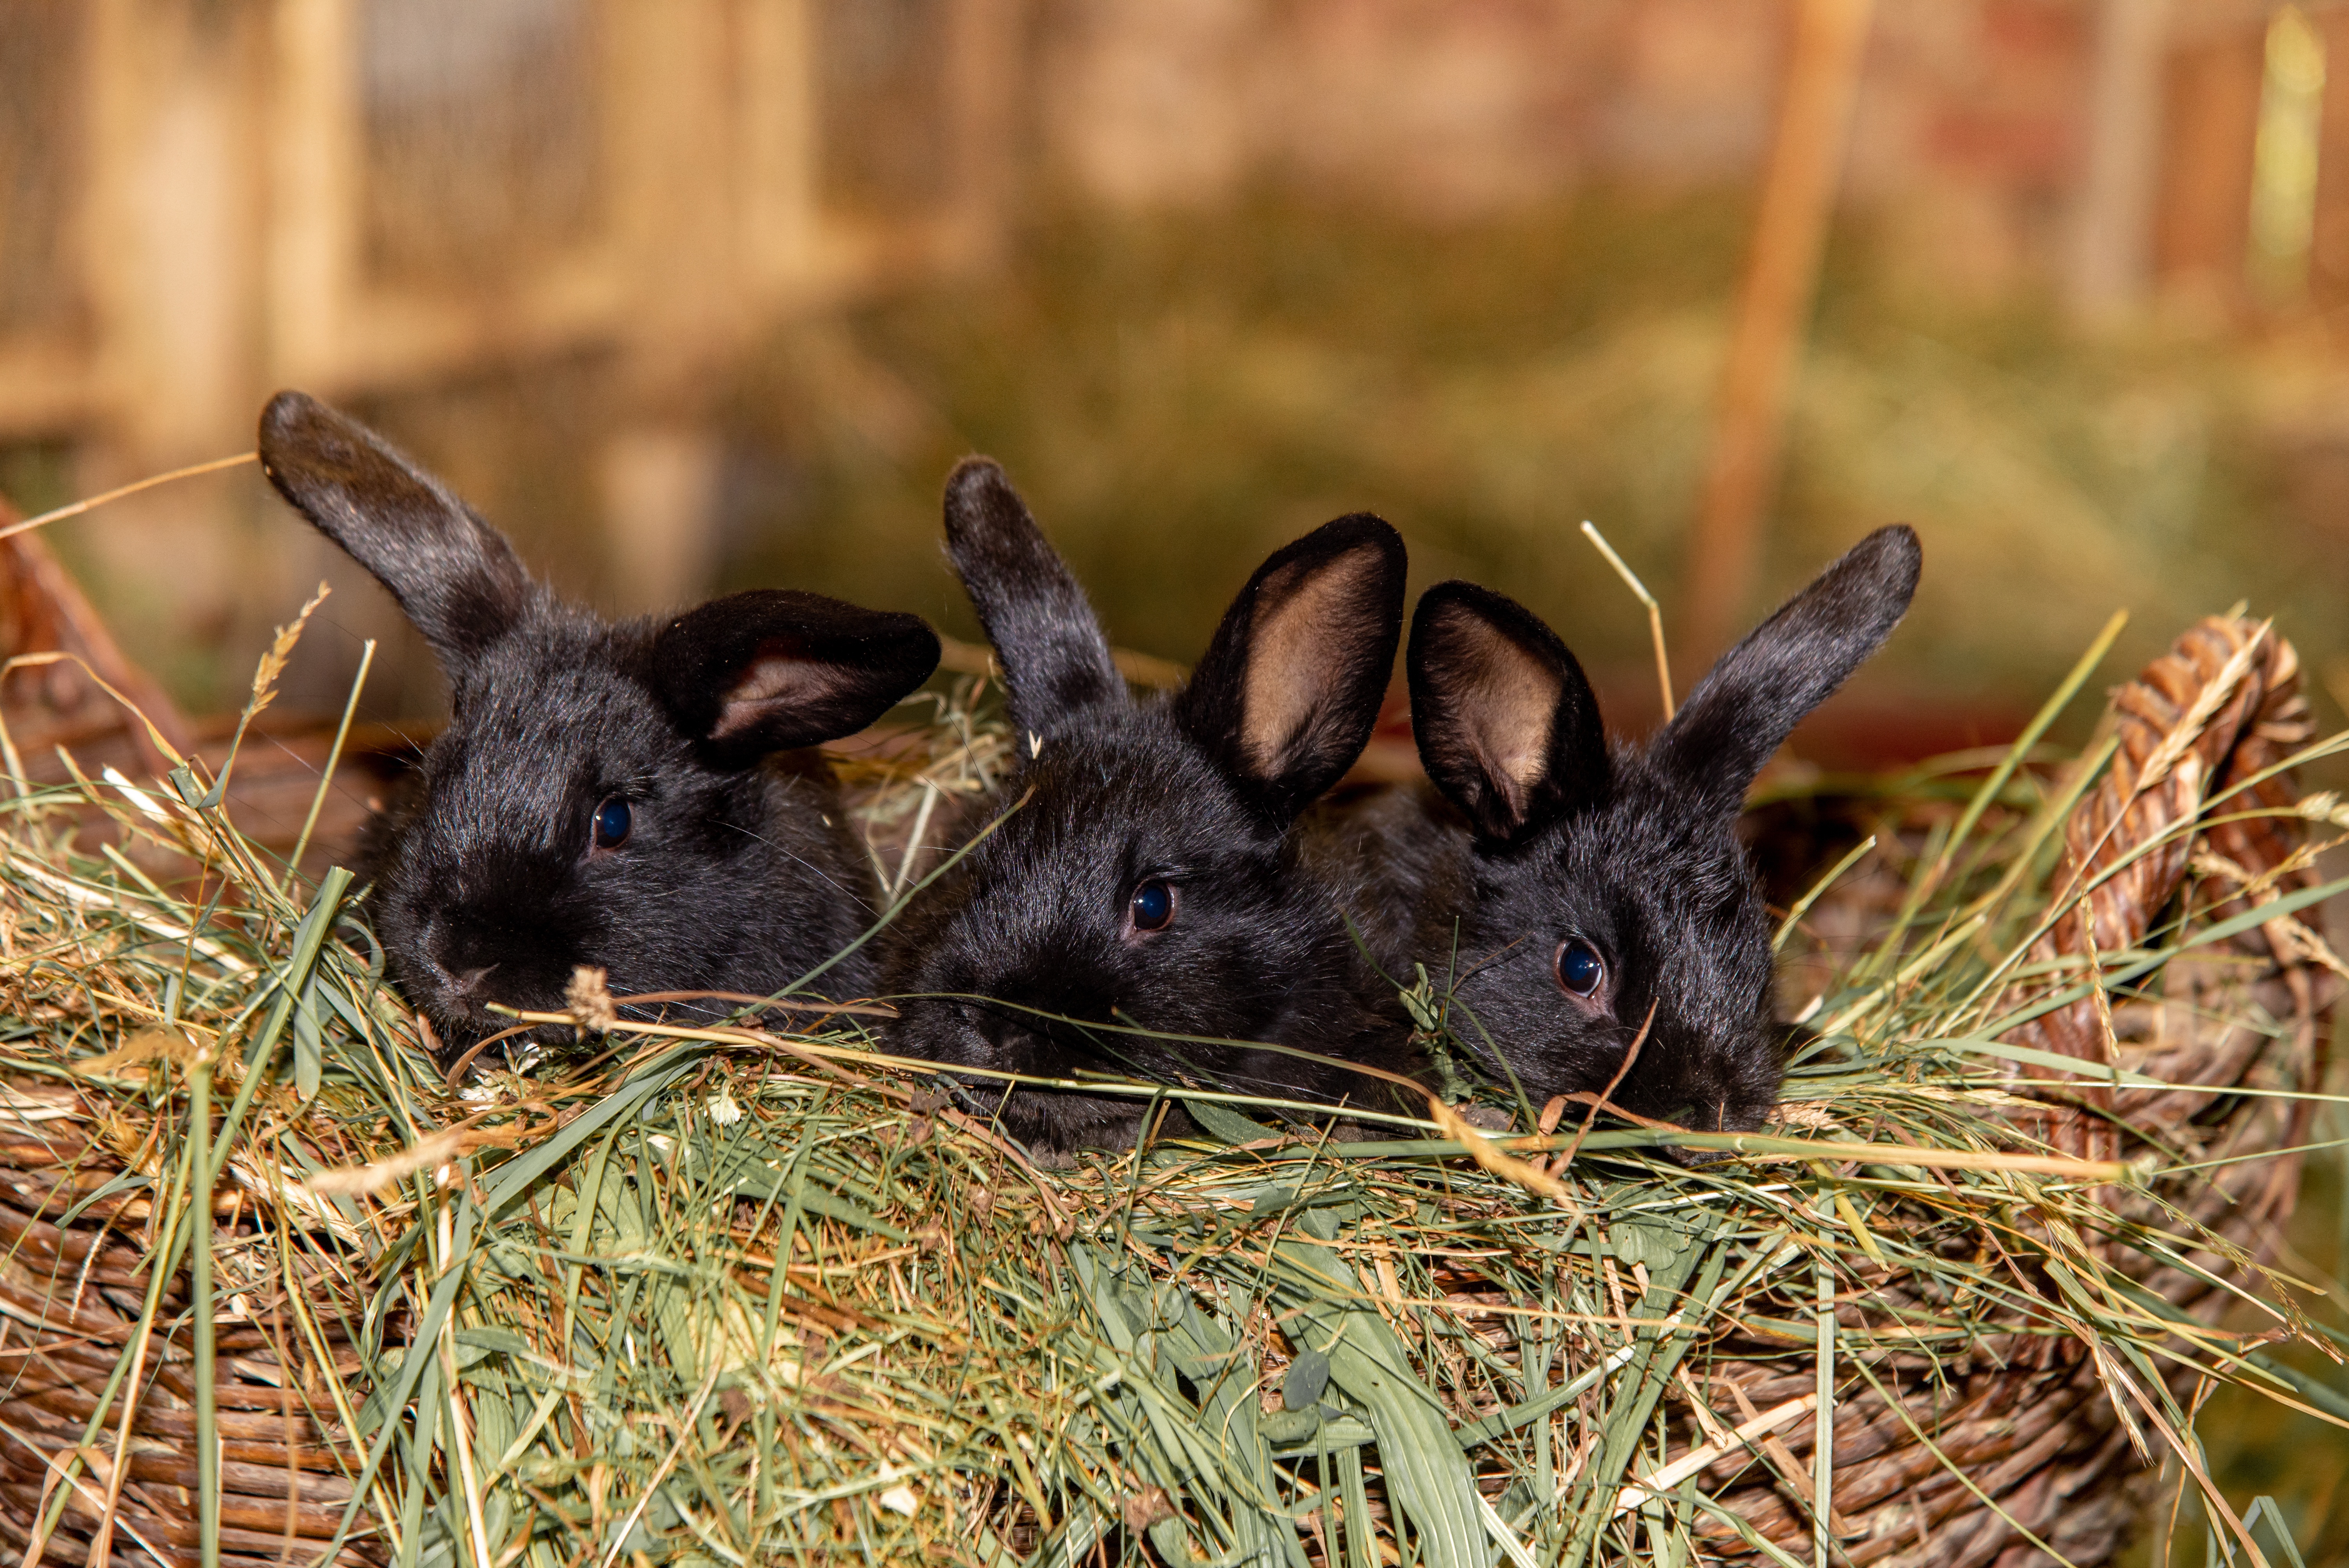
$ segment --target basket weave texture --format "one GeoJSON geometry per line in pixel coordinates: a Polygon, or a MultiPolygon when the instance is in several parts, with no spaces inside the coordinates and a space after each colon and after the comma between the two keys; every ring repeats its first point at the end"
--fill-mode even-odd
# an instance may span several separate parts
{"type": "MultiPolygon", "coordinates": [[[[73,1449],[130,1343],[147,1283],[142,1252],[114,1232],[145,1219],[148,1202],[98,1199],[62,1229],[26,1211],[60,1212],[113,1178],[121,1167],[92,1144],[74,1145],[73,1094],[18,1090],[6,1100],[1,1149],[16,1202],[0,1205],[0,1236],[11,1252],[0,1285],[9,1383],[0,1414],[0,1537],[21,1553],[39,1504],[54,1484],[57,1458],[73,1449]]],[[[282,1315],[254,1322],[243,1296],[235,1321],[220,1326],[216,1393],[222,1462],[221,1562],[233,1564],[313,1562],[336,1533],[353,1488],[341,1472],[349,1447],[322,1395],[313,1357],[289,1338],[282,1315]]],[[[72,1483],[62,1528],[47,1542],[46,1557],[82,1563],[109,1518],[114,1553],[133,1562],[150,1553],[171,1563],[198,1563],[194,1398],[186,1335],[150,1336],[140,1372],[144,1386],[125,1444],[109,1440],[89,1472],[72,1483]],[[131,1456],[118,1476],[109,1456],[121,1449],[131,1456]]],[[[352,1565],[379,1562],[380,1553],[346,1546],[336,1560],[352,1565]]],[[[163,1295],[166,1320],[185,1312],[183,1287],[163,1295]]],[[[233,1200],[220,1217],[234,1225],[233,1200]]]]}
{"type": "MultiPolygon", "coordinates": [[[[2331,977],[2306,927],[2284,917],[2214,953],[2169,962],[2164,999],[2116,1008],[2100,995],[2069,1001],[2013,1032],[2013,1041],[2083,1062],[2078,1071],[2025,1063],[2017,1086],[2054,1102],[2018,1109],[2013,1118],[2057,1149],[2090,1159],[2209,1166],[2209,1179],[2113,1198],[2121,1215],[2159,1228],[2171,1204],[2234,1249],[2190,1253],[2185,1269],[2106,1244],[2098,1250],[2188,1322],[2223,1316],[2222,1285],[2270,1253],[2292,1206],[2313,1103],[2287,1096],[2321,1088],[2331,977]],[[2095,1070],[2108,1064],[2181,1088],[2115,1088],[2095,1070]],[[2230,1099],[2209,1091],[2240,1085],[2285,1095],[2230,1099]]],[[[2105,1562],[2126,1539],[2141,1502],[2131,1449],[2153,1451],[2141,1430],[2132,1431],[2103,1379],[2128,1371],[2095,1361],[2081,1338],[2003,1336],[1990,1324],[1972,1355],[1932,1367],[1921,1357],[1886,1357],[1878,1372],[1898,1398],[1863,1392],[1838,1409],[1834,1433],[1834,1533],[1854,1563],[2016,1568],[2053,1561],[2025,1532],[2082,1565],[2105,1562]]],[[[2191,870],[2206,872],[2198,916],[2216,920],[2316,882],[2299,819],[2248,813],[2290,810],[2297,797],[2281,765],[2313,734],[2295,650],[2255,620],[2213,617],[2198,624],[2116,694],[2106,727],[2115,765],[2068,815],[2058,882],[2086,891],[2034,944],[2033,957],[2051,962],[2140,946],[2174,908],[2191,870]],[[2177,831],[2221,802],[2197,833],[2177,831]]],[[[1809,1388],[1810,1370],[1773,1372],[1769,1345],[1730,1339],[1716,1349],[1744,1403],[1766,1409],[1809,1388]]],[[[1807,1547],[1813,1527],[1798,1487],[1755,1483],[1725,1499],[1768,1539],[1787,1549],[1807,1547]]],[[[1817,1436],[1807,1417],[1782,1439],[1807,1474],[1817,1436]]],[[[1907,1282],[1886,1276],[1868,1311],[1898,1307],[1907,1282]]]]}

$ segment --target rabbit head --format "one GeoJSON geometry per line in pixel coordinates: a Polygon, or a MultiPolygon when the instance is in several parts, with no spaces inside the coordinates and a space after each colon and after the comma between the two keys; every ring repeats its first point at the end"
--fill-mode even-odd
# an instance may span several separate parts
{"type": "MultiPolygon", "coordinates": [[[[1128,693],[1085,596],[995,464],[971,460],[949,480],[945,506],[948,551],[998,652],[1019,758],[999,823],[902,921],[887,985],[898,1003],[894,1048],[943,1063],[1052,1078],[1183,1077],[1236,1088],[1325,1096],[1350,1091],[1350,1076],[1247,1046],[1265,1041],[1343,1054],[1355,1037],[1381,1028],[1332,895],[1300,860],[1294,820],[1361,754],[1390,677],[1401,628],[1405,552],[1392,528],[1369,515],[1335,521],[1273,554],[1239,592],[1187,686],[1172,696],[1138,701],[1128,693]]],[[[1144,1101],[1022,1086],[976,1076],[967,1078],[1011,1134],[1048,1152],[1133,1140],[1144,1101]]]]}
{"type": "MultiPolygon", "coordinates": [[[[451,720],[424,754],[406,798],[372,827],[367,856],[372,917],[397,982],[453,1053],[512,1023],[490,1008],[559,1009],[575,965],[605,968],[614,995],[703,990],[771,995],[847,944],[872,920],[873,881],[814,746],[861,729],[925,680],[939,657],[936,635],[916,616],[872,612],[808,593],[753,590],[677,615],[612,624],[561,600],[527,573],[504,539],[438,482],[360,425],[295,392],[270,402],[259,430],[264,471],[285,500],[385,584],[434,651],[450,684],[451,720]]],[[[862,994],[871,977],[853,963],[824,976],[829,994],[862,994]]]]}
{"type": "Polygon", "coordinates": [[[1432,972],[1452,965],[1456,996],[1537,1103],[1553,1093],[1605,1090],[1644,1026],[1647,1032],[1612,1101],[1640,1114],[1705,1130],[1754,1129],[1775,1105],[1784,1063],[1771,1013],[1773,964],[1768,915],[1734,827],[1749,784],[1795,725],[1881,645],[1907,610],[1921,563],[1912,530],[1883,528],[1856,546],[1719,661],[1648,746],[1608,748],[1594,693],[1572,654],[1543,622],[1504,595],[1462,582],[1429,589],[1415,610],[1407,661],[1417,745],[1432,782],[1466,820],[1467,851],[1455,873],[1423,909],[1417,944],[1432,972]]]}

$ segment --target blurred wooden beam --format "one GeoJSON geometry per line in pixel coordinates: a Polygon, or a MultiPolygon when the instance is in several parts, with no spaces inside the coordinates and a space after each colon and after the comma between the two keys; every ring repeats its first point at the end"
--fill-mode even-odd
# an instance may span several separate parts
{"type": "Polygon", "coordinates": [[[2156,263],[2162,290],[2172,303],[2205,318],[2209,325],[2222,325],[2241,309],[2255,147],[2265,67],[2266,19],[2252,15],[2230,32],[2210,35],[2170,53],[2167,67],[2163,173],[2156,235],[2156,263]]]}
{"type": "Polygon", "coordinates": [[[1816,293],[1821,256],[1843,160],[1868,29],[1871,0],[1795,0],[1794,39],[1751,253],[1730,345],[1713,447],[1690,542],[1687,564],[1688,600],[1681,642],[1683,655],[1707,661],[1729,641],[1745,609],[1758,559],[1762,515],[1777,481],[1787,396],[1816,293]]]}
{"type": "Polygon", "coordinates": [[[2327,67],[2319,133],[2318,180],[2309,273],[2311,302],[2319,311],[2333,311],[2349,304],[2349,8],[2337,7],[2310,15],[2324,43],[2327,67]]]}
{"type": "Polygon", "coordinates": [[[2154,205],[2159,180],[2165,47],[2170,21],[2170,0],[2100,0],[2097,12],[2087,163],[2077,201],[2067,283],[2068,302],[2076,316],[2092,323],[2109,319],[2144,303],[2150,280],[2154,205]]]}

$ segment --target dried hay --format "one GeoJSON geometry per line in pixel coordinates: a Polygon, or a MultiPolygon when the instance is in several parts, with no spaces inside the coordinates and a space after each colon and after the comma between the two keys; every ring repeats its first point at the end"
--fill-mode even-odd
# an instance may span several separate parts
{"type": "MultiPolygon", "coordinates": [[[[2308,832],[2349,827],[2339,802],[2292,793],[2289,768],[2349,748],[2349,735],[2311,745],[2288,646],[2233,618],[2197,627],[2072,767],[2023,765],[2104,650],[2092,650],[2013,752],[1960,793],[1930,771],[1883,788],[1878,833],[1788,918],[1784,944],[1846,933],[1768,1136],[1697,1135],[1550,1106],[1534,1132],[1482,1137],[1448,1106],[1423,1120],[1366,1110],[1340,1141],[1283,1104],[1165,1086],[1213,1135],[1040,1171],[922,1071],[875,1055],[864,1012],[808,1016],[806,1032],[619,1026],[568,1059],[450,1088],[431,1066],[338,871],[308,886],[233,828],[203,774],[15,787],[0,822],[0,1532],[24,1561],[584,1565],[803,1560],[1485,1564],[1697,1560],[1955,1564],[2106,1557],[2125,1525],[2131,1459],[2175,1456],[2242,1550],[2258,1548],[2199,1469],[2192,1408],[2216,1380],[2348,1419],[2349,1400],[2265,1354],[2285,1337],[2329,1346],[2265,1256],[2307,1137],[2334,960],[2301,917],[2343,884],[2314,886],[2308,832]],[[75,833],[93,810],[184,876],[75,833]],[[1692,1170],[1655,1157],[1667,1143],[1730,1156],[1692,1170]]],[[[885,882],[907,892],[946,812],[977,815],[1003,748],[965,686],[916,744],[856,764],[885,882]]],[[[576,1016],[601,1026],[609,999],[583,981],[576,1016]]],[[[1415,998],[1442,1030],[1448,999],[1431,983],[1415,998]]]]}

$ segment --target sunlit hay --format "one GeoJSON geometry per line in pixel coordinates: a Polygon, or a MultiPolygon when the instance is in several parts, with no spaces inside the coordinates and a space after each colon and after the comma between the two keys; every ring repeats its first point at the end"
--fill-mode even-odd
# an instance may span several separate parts
{"type": "MultiPolygon", "coordinates": [[[[2132,866],[2201,820],[2237,819],[2259,831],[2200,837],[2143,931],[2064,945],[2065,827],[2125,748],[2116,738],[2081,766],[1989,768],[1971,800],[1928,774],[1883,785],[1874,851],[1845,862],[1790,937],[1847,931],[1775,1126],[1758,1136],[1671,1134],[1574,1110],[1531,1135],[1363,1109],[1343,1134],[1245,1096],[1189,1099],[1208,1135],[1040,1171],[917,1068],[877,1058],[865,1014],[812,1020],[808,1032],[620,1027],[543,1077],[492,1073],[452,1091],[423,1049],[338,875],[302,887],[232,830],[198,777],[16,791],[0,834],[0,1534],[26,1559],[195,1562],[199,1455],[218,1452],[222,1561],[573,1565],[647,1561],[1371,1563],[1982,1562],[2030,1539],[2098,1561],[2126,1520],[2121,1480],[2180,1446],[2206,1377],[2343,1417],[2349,1404],[2261,1348],[2314,1333],[2291,1284],[2259,1265],[2291,1194],[2333,960],[2299,917],[2320,899],[2302,851],[2347,826],[2338,803],[2248,784],[2117,851],[2132,866]],[[166,885],[59,836],[67,810],[95,809],[191,866],[166,885]],[[209,1300],[185,1266],[194,1193],[214,1191],[209,1300]],[[2087,1004],[2093,1062],[2025,1031],[2087,1004]],[[205,1181],[188,1091],[206,1071],[222,1164],[205,1181]],[[215,1324],[217,1387],[197,1400],[190,1358],[197,1320],[215,1324]],[[1662,1142],[1729,1157],[1690,1166],[1658,1156],[1662,1142]]],[[[881,872],[901,893],[936,868],[944,801],[983,822],[1004,749],[963,688],[929,727],[848,769],[881,872]]],[[[2273,758],[2301,762],[2349,747],[2344,735],[2273,758]]]]}

